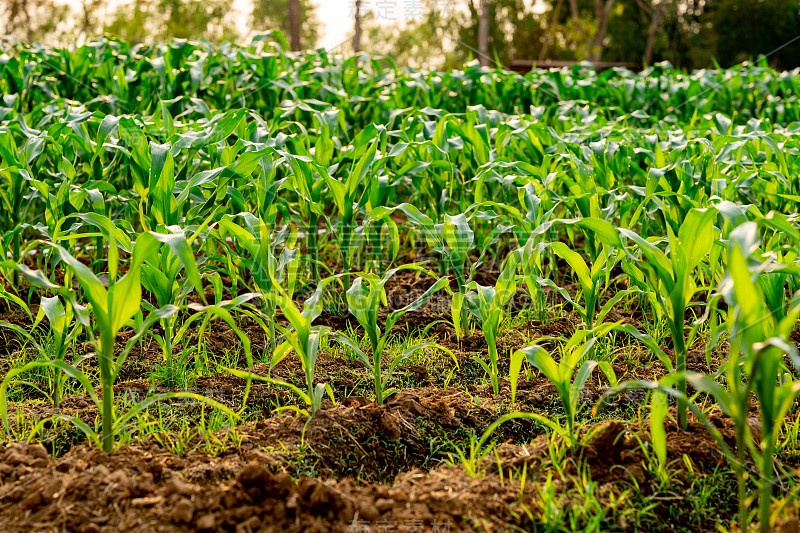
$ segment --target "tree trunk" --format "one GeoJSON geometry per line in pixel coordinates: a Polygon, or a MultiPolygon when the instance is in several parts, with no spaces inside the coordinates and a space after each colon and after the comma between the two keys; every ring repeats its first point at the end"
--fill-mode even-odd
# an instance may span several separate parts
{"type": "Polygon", "coordinates": [[[361,8],[362,0],[355,0],[355,15],[354,30],[353,45],[354,53],[357,54],[361,51],[361,8]]]}
{"type": "Polygon", "coordinates": [[[302,47],[301,44],[301,11],[300,0],[288,0],[288,16],[290,39],[290,46],[292,51],[300,51],[302,47]]]}
{"type": "MultiPolygon", "coordinates": [[[[576,33],[578,35],[583,35],[584,30],[581,21],[580,13],[578,5],[577,0],[569,0],[571,18],[574,20],[576,33]]],[[[580,48],[585,52],[586,48],[585,42],[580,48]]]]}
{"type": "MultiPolygon", "coordinates": [[[[559,15],[563,4],[563,0],[557,0],[550,23],[545,30],[545,33],[541,50],[538,59],[540,61],[544,61],[546,58],[552,38],[552,32],[558,21],[559,15]]],[[[571,5],[577,0],[570,0],[571,5]]]]}
{"type": "Polygon", "coordinates": [[[592,49],[588,57],[592,61],[598,61],[602,58],[603,44],[607,31],[609,17],[614,4],[614,0],[595,0],[595,10],[598,26],[593,40],[592,49]]]}
{"type": "Polygon", "coordinates": [[[644,55],[644,61],[645,65],[650,66],[652,61],[654,42],[663,17],[663,8],[660,3],[655,5],[652,14],[651,22],[648,33],[644,55]]]}
{"type": "Polygon", "coordinates": [[[481,66],[489,66],[489,0],[480,0],[479,26],[478,29],[478,45],[479,59],[481,66]]]}
{"type": "Polygon", "coordinates": [[[93,0],[82,0],[81,4],[83,12],[82,23],[80,33],[84,38],[88,40],[91,29],[93,25],[92,17],[91,15],[95,7],[93,0]]]}
{"type": "Polygon", "coordinates": [[[577,0],[569,0],[571,17],[575,20],[578,21],[580,17],[579,10],[577,2],[577,0]]]}

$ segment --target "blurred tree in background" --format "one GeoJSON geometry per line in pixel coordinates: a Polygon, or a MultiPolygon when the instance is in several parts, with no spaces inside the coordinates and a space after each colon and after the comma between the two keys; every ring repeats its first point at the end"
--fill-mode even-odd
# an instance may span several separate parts
{"type": "MultiPolygon", "coordinates": [[[[712,35],[716,45],[713,56],[723,65],[733,64],[747,59],[756,50],[767,53],[782,47],[793,38],[800,36],[800,3],[796,0],[719,0],[711,2],[712,9],[705,30],[712,35]]],[[[772,62],[783,68],[800,66],[800,38],[793,43],[779,50],[774,54],[772,62]]]]}
{"type": "Polygon", "coordinates": [[[69,11],[69,7],[58,3],[53,0],[1,0],[0,5],[0,20],[2,24],[0,32],[28,41],[46,40],[51,37],[58,36],[66,30],[58,22],[64,19],[69,11]]]}
{"type": "Polygon", "coordinates": [[[118,35],[129,42],[150,42],[167,40],[171,38],[196,38],[200,37],[215,40],[236,40],[239,36],[235,29],[235,22],[227,17],[230,0],[205,0],[201,2],[194,0],[132,0],[115,9],[110,21],[104,25],[103,30],[118,35]]]}
{"type": "MultiPolygon", "coordinates": [[[[508,65],[512,59],[535,57],[542,45],[542,36],[544,32],[541,18],[522,0],[491,0],[489,4],[489,47],[490,55],[497,59],[501,65],[508,65]]],[[[458,41],[461,63],[469,56],[477,58],[479,17],[480,11],[480,0],[467,0],[468,12],[459,25],[458,41]]]]}
{"type": "MultiPolygon", "coordinates": [[[[362,14],[362,26],[361,47],[363,51],[392,58],[396,64],[430,68],[447,67],[463,63],[463,57],[456,52],[455,48],[459,26],[459,17],[448,16],[435,9],[427,9],[421,18],[407,21],[394,25],[381,24],[372,13],[362,14]]],[[[425,3],[433,3],[432,0],[424,0],[425,3]]]]}
{"type": "MultiPolygon", "coordinates": [[[[290,34],[289,7],[289,0],[253,0],[253,8],[251,21],[254,31],[280,30],[289,41],[290,34]]],[[[300,0],[301,22],[300,40],[303,47],[312,48],[316,45],[319,37],[320,23],[315,12],[315,7],[310,0],[300,0]]]]}
{"type": "MultiPolygon", "coordinates": [[[[365,13],[362,23],[364,33],[362,48],[369,53],[390,56],[400,65],[408,65],[419,67],[455,68],[472,58],[478,58],[478,34],[480,7],[480,0],[467,0],[461,4],[462,10],[455,7],[443,8],[440,0],[420,0],[421,9],[418,17],[388,25],[377,18],[373,13],[365,13]]],[[[489,0],[489,53],[492,59],[498,58],[501,65],[508,65],[511,59],[535,57],[541,48],[544,31],[543,21],[524,0],[489,0]]]]}
{"type": "MultiPolygon", "coordinates": [[[[712,67],[717,63],[725,68],[766,53],[772,66],[787,69],[800,67],[800,38],[793,42],[800,34],[800,0],[487,0],[489,61],[507,67],[513,59],[600,60],[651,64],[666,60],[684,69],[712,67]]],[[[0,31],[22,40],[68,45],[107,31],[133,42],[152,42],[176,38],[246,41],[253,34],[277,28],[290,38],[290,5],[301,8],[299,40],[303,47],[315,47],[322,28],[312,0],[252,0],[250,13],[234,12],[232,0],[0,0],[0,31]]],[[[379,0],[403,11],[413,6],[413,15],[388,21],[375,15],[376,0],[362,0],[360,49],[369,53],[391,57],[400,66],[454,68],[478,56],[480,12],[483,0],[379,0]]],[[[352,45],[346,44],[338,49],[352,52],[352,45]]]]}
{"type": "Polygon", "coordinates": [[[643,61],[654,14],[657,18],[656,30],[651,40],[653,44],[652,57],[654,61],[667,60],[677,66],[690,69],[713,66],[714,59],[724,68],[764,54],[770,54],[769,61],[771,65],[786,69],[800,67],[800,39],[788,44],[800,35],[800,0],[617,0],[617,6],[609,26],[610,42],[605,51],[604,59],[611,61],[643,61]]]}

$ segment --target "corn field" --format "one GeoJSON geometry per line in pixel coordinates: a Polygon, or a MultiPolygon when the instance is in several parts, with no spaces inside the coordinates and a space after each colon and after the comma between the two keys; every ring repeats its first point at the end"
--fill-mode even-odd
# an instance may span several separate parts
{"type": "Polygon", "coordinates": [[[71,50],[3,44],[0,69],[0,513],[3,531],[793,531],[798,527],[800,280],[800,75],[759,64],[684,73],[662,63],[636,74],[620,69],[598,73],[588,67],[515,74],[470,63],[449,73],[398,69],[389,58],[341,57],[322,50],[293,54],[278,33],[259,36],[247,47],[179,41],[146,47],[103,38],[71,50]]]}

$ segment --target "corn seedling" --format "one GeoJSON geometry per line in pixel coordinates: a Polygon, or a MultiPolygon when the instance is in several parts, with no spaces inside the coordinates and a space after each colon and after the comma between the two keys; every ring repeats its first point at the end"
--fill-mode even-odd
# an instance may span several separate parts
{"type": "Polygon", "coordinates": [[[487,363],[481,359],[477,360],[491,380],[494,394],[499,394],[499,380],[497,342],[497,331],[504,315],[504,308],[516,292],[516,284],[518,259],[516,254],[509,254],[506,259],[502,270],[494,287],[485,287],[473,282],[467,287],[471,290],[466,295],[467,308],[479,321],[487,343],[488,348],[489,362],[487,363]]]}
{"type": "MultiPolygon", "coordinates": [[[[291,325],[291,330],[278,325],[274,326],[284,337],[284,342],[276,348],[271,357],[271,367],[277,364],[293,351],[297,354],[303,368],[306,384],[306,391],[302,390],[288,382],[267,376],[254,375],[250,370],[246,372],[231,368],[225,368],[230,374],[249,380],[253,379],[270,383],[290,390],[299,396],[310,409],[310,413],[306,412],[306,415],[313,416],[319,409],[326,390],[330,393],[330,388],[323,383],[315,383],[315,371],[321,337],[328,332],[327,328],[313,327],[312,323],[322,312],[323,303],[322,298],[324,290],[328,284],[336,279],[331,277],[321,281],[316,290],[305,302],[302,311],[296,306],[287,292],[276,284],[276,291],[265,296],[278,305],[291,325]]],[[[252,360],[247,363],[252,367],[252,360]]]]}
{"type": "MultiPolygon", "coordinates": [[[[181,228],[173,228],[173,233],[160,235],[158,239],[165,244],[145,257],[141,269],[142,284],[155,298],[158,306],[154,307],[143,300],[143,305],[151,311],[176,306],[181,306],[191,290],[195,289],[203,300],[205,299],[201,281],[194,254],[190,247],[194,238],[187,239],[181,228]],[[183,280],[180,276],[182,270],[184,274],[183,280]]],[[[173,337],[178,313],[172,313],[159,321],[163,331],[163,335],[154,335],[162,350],[167,370],[167,383],[171,382],[174,368],[173,357],[173,337]]]]}
{"type": "MultiPolygon", "coordinates": [[[[402,353],[394,357],[387,370],[383,370],[381,365],[386,342],[397,320],[407,313],[420,308],[438,291],[447,286],[449,282],[447,278],[440,278],[427,290],[414,301],[400,309],[391,311],[386,318],[382,329],[378,324],[379,311],[382,304],[388,304],[384,287],[397,271],[409,269],[423,271],[418,265],[408,265],[389,270],[381,279],[372,273],[356,278],[346,295],[349,310],[364,329],[369,340],[371,351],[369,356],[351,340],[342,334],[332,333],[333,339],[350,349],[357,357],[372,373],[376,404],[382,404],[395,390],[389,387],[389,382],[396,367],[419,350],[437,345],[433,343],[418,343],[411,346],[402,353]]],[[[439,345],[439,349],[446,350],[439,345]]]]}
{"type": "Polygon", "coordinates": [[[613,329],[614,324],[604,324],[593,331],[577,330],[564,346],[558,364],[549,352],[536,344],[514,352],[511,365],[512,400],[516,393],[516,385],[522,361],[526,360],[552,382],[556,389],[565,412],[566,429],[553,425],[549,427],[558,427],[557,433],[568,439],[573,449],[578,445],[575,428],[575,421],[579,408],[579,401],[586,382],[596,368],[600,368],[612,384],[616,386],[617,378],[609,363],[591,360],[587,357],[591,354],[597,339],[613,329]]]}
{"type": "Polygon", "coordinates": [[[759,519],[761,532],[772,531],[771,513],[773,486],[775,482],[773,456],[779,431],[788,412],[800,394],[800,384],[785,365],[784,357],[788,355],[793,365],[800,369],[800,358],[795,347],[787,340],[800,315],[800,298],[796,294],[787,307],[781,304],[779,309],[772,310],[769,304],[775,300],[765,295],[764,285],[757,281],[769,271],[780,272],[781,264],[752,261],[758,242],[756,222],[748,222],[736,228],[730,235],[727,273],[719,288],[729,306],[731,347],[725,369],[725,389],[707,378],[697,377],[691,383],[697,388],[713,394],[721,409],[735,421],[737,442],[737,454],[733,466],[737,474],[740,503],[740,526],[744,532],[748,523],[744,507],[745,503],[744,474],[745,450],[749,449],[759,471],[759,519]],[[748,422],[750,402],[753,394],[758,402],[760,421],[760,442],[754,443],[748,422]]]}
{"type": "Polygon", "coordinates": [[[229,257],[239,257],[245,270],[252,278],[253,290],[261,294],[262,307],[261,319],[266,320],[270,351],[274,352],[277,345],[275,322],[277,300],[269,295],[277,292],[281,288],[289,299],[294,293],[298,267],[298,256],[296,248],[297,232],[294,227],[286,226],[273,233],[268,225],[262,220],[249,213],[242,213],[242,226],[235,223],[232,217],[225,217],[219,222],[221,239],[229,235],[245,253],[235,254],[231,252],[229,257]]]}
{"type": "Polygon", "coordinates": [[[99,441],[104,451],[110,452],[113,447],[115,432],[140,411],[155,402],[163,399],[182,396],[203,401],[233,414],[229,409],[216,402],[191,393],[169,393],[152,396],[137,404],[121,416],[117,416],[114,409],[114,382],[129,352],[156,321],[168,317],[178,310],[173,306],[153,311],[139,327],[120,354],[115,355],[115,339],[117,334],[141,308],[141,268],[146,258],[155,252],[163,240],[170,242],[169,237],[148,232],[140,235],[135,243],[126,274],[117,280],[118,264],[117,248],[112,240],[109,250],[109,260],[108,287],[84,265],[59,245],[51,244],[61,259],[72,271],[75,278],[80,284],[90,307],[84,308],[75,302],[73,293],[65,288],[53,284],[39,271],[31,271],[24,267],[20,268],[32,284],[52,290],[70,301],[77,318],[89,334],[94,347],[100,371],[101,393],[99,399],[85,374],[62,359],[30,363],[17,371],[8,373],[4,379],[0,393],[0,412],[3,418],[4,427],[8,427],[6,404],[6,388],[16,375],[37,368],[49,367],[62,371],[79,382],[101,413],[101,431],[99,435],[84,422],[77,418],[63,415],[58,416],[70,421],[90,437],[99,441]],[[99,339],[95,338],[92,332],[96,328],[100,333],[99,339]]]}
{"type": "MultiPolygon", "coordinates": [[[[710,251],[716,235],[714,224],[717,212],[714,208],[693,209],[688,212],[676,237],[669,229],[669,255],[633,231],[621,228],[620,233],[635,243],[640,256],[632,253],[627,254],[634,264],[627,263],[631,268],[635,265],[644,275],[649,290],[654,296],[654,301],[658,307],[658,315],[667,321],[671,333],[675,355],[675,368],[678,373],[683,373],[686,369],[687,346],[692,344],[703,320],[694,321],[687,337],[685,329],[685,315],[687,307],[698,290],[695,271],[710,251]]],[[[679,399],[678,408],[678,425],[684,430],[687,426],[686,408],[683,401],[679,399]]],[[[682,379],[677,384],[679,392],[686,396],[686,386],[682,379]]]]}

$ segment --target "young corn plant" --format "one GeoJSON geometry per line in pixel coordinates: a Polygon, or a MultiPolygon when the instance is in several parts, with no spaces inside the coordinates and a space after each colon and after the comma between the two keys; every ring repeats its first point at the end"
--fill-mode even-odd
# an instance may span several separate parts
{"type": "Polygon", "coordinates": [[[800,383],[786,366],[784,360],[788,356],[795,369],[800,369],[800,358],[795,347],[788,339],[800,315],[800,294],[796,293],[787,306],[783,303],[778,304],[766,289],[773,288],[771,283],[765,284],[760,280],[775,273],[797,273],[795,265],[768,261],[764,262],[754,253],[759,244],[756,222],[748,222],[731,231],[728,254],[728,270],[720,286],[720,290],[728,306],[731,347],[725,367],[725,389],[709,378],[696,377],[690,381],[695,388],[713,394],[721,409],[734,420],[736,430],[737,454],[733,462],[739,488],[740,509],[739,520],[743,532],[749,522],[745,508],[745,450],[749,449],[759,471],[758,488],[760,530],[765,533],[772,530],[771,510],[773,487],[776,483],[773,457],[777,438],[787,414],[800,394],[800,383]],[[760,429],[760,441],[755,444],[748,423],[750,405],[753,395],[759,407],[760,429]]]}
{"type": "MultiPolygon", "coordinates": [[[[58,296],[41,298],[38,312],[33,322],[33,330],[46,318],[49,326],[49,336],[52,341],[51,345],[47,346],[37,341],[33,334],[15,324],[0,321],[0,325],[5,330],[14,332],[18,337],[27,341],[34,347],[39,357],[39,361],[48,361],[63,362],[68,348],[75,340],[82,330],[80,322],[75,320],[75,314],[72,302],[68,299],[65,306],[58,296]]],[[[56,367],[43,367],[47,373],[48,389],[45,393],[55,408],[60,407],[64,383],[60,370],[56,367]]],[[[4,291],[0,291],[0,299],[7,300],[26,312],[32,318],[30,311],[24,301],[4,291]]],[[[67,274],[67,282],[71,278],[67,274]]],[[[82,308],[78,312],[86,312],[82,308]]]]}
{"type": "Polygon", "coordinates": [[[597,323],[601,323],[614,308],[630,291],[629,289],[619,291],[602,306],[598,309],[601,296],[605,293],[611,282],[611,271],[625,256],[624,251],[615,249],[609,246],[602,245],[597,258],[591,266],[587,266],[582,256],[563,242],[553,242],[549,246],[557,256],[566,261],[579,281],[580,289],[579,298],[574,298],[564,289],[558,286],[550,280],[543,280],[545,285],[555,289],[582,317],[585,329],[592,330],[597,323]]]}
{"type": "Polygon", "coordinates": [[[474,218],[494,218],[495,214],[473,211],[481,204],[473,204],[465,212],[455,215],[443,215],[444,222],[437,224],[429,217],[412,205],[405,203],[391,209],[376,209],[372,214],[377,217],[385,217],[396,209],[401,210],[415,227],[419,228],[429,246],[439,257],[440,275],[453,275],[458,292],[452,292],[451,305],[452,322],[458,339],[468,334],[468,309],[466,305],[466,297],[469,285],[477,269],[484,261],[490,246],[498,242],[502,234],[512,230],[512,226],[498,225],[476,240],[476,234],[471,225],[474,218]],[[469,255],[473,250],[477,250],[478,260],[468,265],[469,255]]]}
{"type": "MultiPolygon", "coordinates": [[[[52,353],[54,361],[64,361],[68,347],[73,343],[83,329],[81,323],[75,320],[75,314],[72,303],[68,299],[64,304],[58,296],[42,297],[34,326],[35,328],[46,316],[53,341],[52,353]]],[[[57,368],[52,374],[50,397],[55,408],[60,407],[63,385],[63,375],[57,368]]]]}
{"type": "Polygon", "coordinates": [[[240,225],[235,222],[234,217],[226,216],[219,221],[220,238],[224,243],[229,235],[235,246],[224,245],[231,250],[229,256],[244,267],[245,273],[251,277],[253,289],[261,294],[262,311],[258,322],[266,322],[270,352],[274,352],[277,346],[275,319],[278,301],[269,295],[274,293],[280,288],[285,292],[287,297],[291,299],[294,293],[298,270],[298,256],[296,248],[297,232],[296,227],[288,225],[275,232],[271,231],[271,227],[261,219],[249,213],[242,213],[240,225]]]}
{"type": "Polygon", "coordinates": [[[600,368],[614,387],[618,381],[609,362],[590,360],[596,340],[615,328],[615,324],[603,324],[593,331],[581,330],[576,331],[563,347],[558,363],[548,351],[538,345],[534,345],[516,351],[512,354],[510,378],[512,386],[512,402],[516,394],[516,386],[522,364],[524,360],[537,369],[555,386],[565,411],[566,429],[555,423],[547,424],[568,441],[574,450],[578,445],[575,423],[580,408],[579,403],[580,396],[588,379],[596,368],[600,368]]]}
{"type": "MultiPolygon", "coordinates": [[[[144,307],[152,311],[173,306],[181,307],[185,299],[193,288],[205,300],[199,272],[191,245],[198,233],[187,239],[182,229],[173,226],[171,234],[159,234],[159,240],[164,243],[159,249],[146,257],[141,267],[142,285],[155,297],[157,308],[143,300],[144,307]],[[182,270],[185,277],[179,277],[182,270]]],[[[163,335],[154,335],[162,350],[166,364],[166,376],[169,383],[173,378],[174,371],[173,352],[173,338],[178,314],[174,313],[159,320],[163,331],[163,335]]]]}
{"type": "Polygon", "coordinates": [[[441,256],[440,270],[441,274],[451,273],[454,277],[459,291],[451,296],[451,314],[454,328],[459,339],[464,335],[468,334],[468,311],[465,304],[468,282],[468,278],[465,269],[469,252],[474,247],[475,235],[470,225],[467,216],[463,213],[455,216],[445,215],[443,223],[437,224],[411,206],[401,208],[412,223],[421,227],[429,246],[441,256]]]}
{"type": "Polygon", "coordinates": [[[545,296],[543,288],[548,287],[558,292],[582,316],[586,329],[592,329],[596,323],[602,322],[611,310],[629,293],[631,289],[618,290],[614,296],[599,309],[600,299],[612,282],[611,271],[624,257],[623,245],[617,229],[606,220],[590,217],[579,219],[550,219],[533,228],[528,220],[525,224],[527,227],[523,234],[527,239],[524,245],[515,251],[520,257],[522,275],[531,298],[541,309],[545,309],[545,296]],[[569,233],[573,232],[572,226],[582,229],[587,235],[598,242],[593,246],[600,251],[592,264],[588,267],[582,256],[560,241],[544,242],[543,236],[555,233],[556,224],[566,226],[569,233]],[[576,298],[545,275],[545,269],[549,269],[555,277],[558,273],[556,262],[556,256],[567,262],[578,281],[581,289],[576,298]]]}
{"type": "Polygon", "coordinates": [[[134,247],[128,271],[124,276],[117,280],[118,258],[115,243],[109,243],[109,259],[108,290],[103,284],[91,271],[76,259],[65,249],[55,246],[61,258],[73,271],[91,305],[91,313],[101,337],[94,342],[100,370],[102,427],[102,446],[104,451],[111,452],[113,445],[115,414],[113,406],[114,398],[113,384],[121,362],[116,359],[114,354],[115,340],[117,334],[127,321],[140,311],[141,299],[141,267],[145,260],[155,252],[158,246],[158,240],[149,233],[141,234],[134,247]]]}
{"type": "Polygon", "coordinates": [[[515,252],[519,257],[521,277],[526,287],[533,306],[534,311],[540,316],[544,317],[548,315],[547,304],[547,296],[543,288],[547,283],[544,274],[544,260],[546,256],[547,248],[546,243],[536,242],[536,239],[529,239],[523,247],[517,249],[515,252]]]}
{"type": "Polygon", "coordinates": [[[354,149],[352,156],[352,164],[348,174],[341,181],[329,176],[327,172],[321,173],[330,190],[337,217],[327,217],[329,227],[336,237],[342,261],[342,278],[345,294],[349,289],[352,263],[361,236],[356,233],[356,218],[370,201],[371,183],[379,179],[374,174],[385,159],[378,158],[380,146],[384,152],[386,145],[386,131],[384,127],[372,125],[360,132],[353,141],[354,149]]]}
{"type": "Polygon", "coordinates": [[[417,264],[408,264],[390,270],[381,278],[374,274],[367,274],[355,279],[346,295],[349,310],[365,331],[371,348],[371,354],[368,355],[346,336],[336,332],[331,333],[333,339],[350,349],[356,356],[372,373],[376,404],[383,404],[387,397],[396,392],[389,384],[396,367],[419,350],[429,347],[435,347],[449,353],[446,349],[433,343],[420,343],[412,345],[399,355],[395,356],[384,373],[382,363],[385,346],[394,325],[405,314],[420,308],[438,291],[449,285],[448,278],[440,278],[427,290],[411,303],[402,308],[390,312],[386,318],[382,329],[378,324],[379,312],[382,304],[387,305],[385,285],[398,270],[410,270],[425,271],[417,264]]]}
{"type": "Polygon", "coordinates": [[[517,254],[509,254],[506,258],[500,275],[494,287],[481,286],[474,282],[470,283],[469,287],[470,291],[466,294],[467,307],[480,323],[488,346],[489,362],[477,359],[490,379],[494,394],[499,394],[499,379],[497,341],[497,331],[504,315],[504,308],[516,292],[517,265],[519,260],[517,254]]]}
{"type": "MultiPolygon", "coordinates": [[[[669,254],[665,253],[648,240],[628,229],[620,229],[620,234],[635,243],[638,254],[628,251],[629,262],[622,263],[633,279],[643,279],[649,292],[653,295],[651,302],[655,303],[653,310],[656,318],[663,317],[670,329],[675,355],[675,370],[681,375],[685,372],[688,347],[692,345],[703,320],[694,321],[687,337],[685,318],[686,310],[696,292],[702,289],[697,284],[696,270],[712,249],[717,233],[714,223],[718,213],[714,208],[689,210],[676,237],[668,226],[669,244],[669,254]]],[[[678,424],[681,429],[687,429],[686,403],[681,398],[678,402],[678,424]]],[[[682,396],[686,396],[686,381],[679,378],[677,386],[682,396]]]]}
{"type": "MultiPolygon", "coordinates": [[[[33,203],[25,201],[26,192],[30,189],[27,184],[32,178],[29,163],[32,158],[38,156],[44,149],[44,141],[40,138],[32,137],[27,139],[21,151],[17,146],[11,133],[4,125],[0,131],[0,162],[2,166],[0,173],[0,203],[3,207],[0,222],[3,239],[8,245],[12,261],[18,262],[22,260],[21,249],[23,225],[33,207],[33,203]]],[[[20,278],[19,272],[14,270],[12,274],[14,286],[19,288],[20,278]]],[[[5,260],[8,256],[4,255],[1,259],[5,260]]]]}
{"type": "Polygon", "coordinates": [[[310,275],[311,281],[316,282],[319,278],[319,219],[324,216],[325,180],[320,178],[322,169],[306,156],[294,156],[287,154],[287,160],[291,166],[293,173],[287,180],[286,187],[294,190],[300,200],[298,205],[305,230],[306,255],[308,256],[310,275]]]}
{"type": "MultiPolygon", "coordinates": [[[[293,350],[300,360],[304,373],[306,387],[305,391],[288,382],[271,377],[252,374],[251,370],[246,371],[230,368],[224,370],[243,379],[251,380],[262,381],[291,390],[306,404],[310,411],[298,411],[307,416],[313,416],[319,410],[326,391],[332,395],[330,387],[323,383],[316,383],[315,372],[321,337],[328,332],[328,328],[311,326],[313,322],[323,311],[323,295],[325,287],[336,279],[331,277],[321,280],[315,291],[305,302],[302,311],[295,305],[290,295],[273,278],[274,290],[265,297],[278,305],[291,326],[291,330],[276,324],[275,328],[284,336],[284,342],[275,349],[271,356],[270,368],[274,367],[293,350]]],[[[252,366],[252,362],[248,361],[248,365],[252,366]]]]}
{"type": "Polygon", "coordinates": [[[663,469],[666,459],[666,436],[663,425],[668,414],[666,400],[667,395],[683,402],[706,427],[728,459],[737,478],[739,511],[738,518],[740,531],[747,531],[755,516],[748,512],[749,502],[746,488],[748,451],[758,469],[758,519],[761,532],[772,531],[774,524],[772,513],[772,489],[776,483],[774,456],[776,440],[787,414],[800,394],[800,383],[786,366],[787,355],[795,369],[800,368],[800,358],[795,347],[787,339],[800,317],[800,294],[796,293],[789,303],[773,310],[760,280],[767,272],[797,273],[796,265],[780,264],[755,254],[758,247],[758,224],[746,221],[731,232],[728,242],[727,269],[719,289],[729,307],[727,324],[730,341],[729,355],[720,371],[713,376],[692,372],[672,373],[656,382],[628,381],[608,391],[594,409],[602,408],[606,398],[631,389],[649,389],[652,395],[650,423],[653,446],[663,469]],[[674,386],[680,381],[689,383],[698,391],[712,395],[723,413],[734,421],[736,446],[733,452],[715,425],[711,423],[700,409],[674,386]],[[756,443],[750,423],[750,413],[753,397],[758,404],[760,441],[756,443]],[[717,380],[720,374],[724,377],[724,385],[717,380]]]}
{"type": "Polygon", "coordinates": [[[170,393],[154,395],[136,404],[127,412],[118,416],[114,408],[114,382],[128,354],[154,323],[175,313],[178,308],[170,306],[152,312],[139,326],[120,354],[115,355],[115,339],[117,334],[141,309],[142,290],[141,281],[142,266],[147,258],[157,251],[162,242],[170,242],[169,236],[146,232],[139,235],[134,245],[126,274],[118,279],[118,250],[113,238],[108,247],[108,287],[87,267],[63,247],[50,243],[50,247],[55,250],[79,283],[90,305],[86,308],[78,305],[72,291],[49,281],[41,271],[32,271],[23,265],[18,267],[32,285],[53,291],[69,301],[78,319],[89,334],[98,360],[101,394],[98,398],[92,385],[84,373],[62,360],[36,361],[8,373],[0,386],[0,410],[5,428],[8,429],[6,389],[16,375],[36,369],[49,367],[60,370],[79,382],[101,412],[101,429],[99,434],[78,418],[58,415],[74,424],[89,437],[100,442],[104,451],[109,452],[113,450],[114,436],[136,414],[155,402],[168,398],[183,397],[204,402],[236,416],[230,409],[214,401],[193,393],[170,393]],[[95,329],[100,333],[99,339],[92,334],[95,329]]]}

